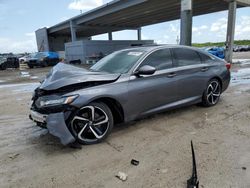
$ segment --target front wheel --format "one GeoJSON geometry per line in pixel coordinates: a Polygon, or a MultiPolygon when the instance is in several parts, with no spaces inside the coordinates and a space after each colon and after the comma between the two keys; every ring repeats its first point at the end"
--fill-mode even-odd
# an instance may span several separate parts
{"type": "Polygon", "coordinates": [[[202,100],[202,105],[206,107],[208,107],[213,106],[217,104],[220,98],[221,92],[221,86],[220,82],[216,79],[213,79],[209,81],[206,89],[204,92],[202,100]]]}
{"type": "Polygon", "coordinates": [[[69,127],[73,135],[80,144],[95,144],[100,142],[104,140],[110,133],[113,127],[113,118],[112,113],[108,106],[106,104],[102,103],[90,103],[90,104],[81,108],[76,115],[75,115],[70,123],[69,127]]]}
{"type": "Polygon", "coordinates": [[[43,61],[41,64],[41,67],[47,67],[48,65],[47,61],[43,61]]]}

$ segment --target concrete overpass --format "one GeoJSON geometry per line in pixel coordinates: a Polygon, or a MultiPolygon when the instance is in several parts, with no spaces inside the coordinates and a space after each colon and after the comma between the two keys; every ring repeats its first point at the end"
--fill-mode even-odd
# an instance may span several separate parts
{"type": "Polygon", "coordinates": [[[66,42],[81,40],[86,39],[90,40],[92,36],[100,34],[109,33],[109,40],[112,40],[112,32],[128,29],[137,30],[138,34],[138,40],[141,40],[141,27],[154,24],[179,19],[181,19],[181,44],[187,45],[191,45],[192,37],[192,16],[196,16],[225,10],[229,10],[228,19],[227,39],[226,43],[227,51],[227,60],[231,61],[232,48],[234,37],[236,9],[242,7],[250,5],[250,0],[132,0],[114,0],[114,1],[92,10],[55,25],[49,28],[43,28],[36,31],[37,35],[38,50],[42,45],[44,50],[50,50],[52,45],[55,51],[62,48],[66,42]]]}

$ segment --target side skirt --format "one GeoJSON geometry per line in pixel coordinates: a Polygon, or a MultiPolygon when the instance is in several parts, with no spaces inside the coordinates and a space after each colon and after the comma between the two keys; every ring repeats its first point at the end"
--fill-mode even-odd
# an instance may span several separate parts
{"type": "Polygon", "coordinates": [[[181,100],[171,103],[155,108],[149,110],[141,114],[140,117],[143,117],[157,113],[163,112],[169,110],[179,108],[184,106],[188,106],[194,104],[200,103],[202,100],[202,96],[194,96],[196,97],[192,97],[185,99],[181,100]]]}

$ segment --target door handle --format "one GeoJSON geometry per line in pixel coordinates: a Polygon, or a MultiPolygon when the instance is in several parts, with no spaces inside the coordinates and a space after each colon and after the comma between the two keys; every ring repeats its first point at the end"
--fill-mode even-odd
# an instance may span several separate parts
{"type": "Polygon", "coordinates": [[[176,73],[172,72],[174,73],[170,73],[166,76],[169,78],[172,78],[176,76],[176,73]]]}
{"type": "Polygon", "coordinates": [[[208,70],[210,68],[206,67],[204,67],[200,69],[202,70],[200,71],[204,72],[208,70]]]}

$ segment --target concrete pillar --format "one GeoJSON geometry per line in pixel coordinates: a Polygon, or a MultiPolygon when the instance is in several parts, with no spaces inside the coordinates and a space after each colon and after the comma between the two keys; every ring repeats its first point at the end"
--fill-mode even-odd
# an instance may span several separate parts
{"type": "Polygon", "coordinates": [[[192,42],[192,0],[181,0],[181,25],[180,27],[181,31],[180,44],[182,45],[186,45],[191,46],[192,42]]]}
{"type": "Polygon", "coordinates": [[[112,41],[113,39],[112,32],[109,32],[108,35],[108,40],[112,41]]]}
{"type": "Polygon", "coordinates": [[[232,63],[232,57],[234,41],[235,25],[236,16],[237,2],[234,0],[232,0],[229,4],[228,19],[226,43],[225,54],[225,59],[228,63],[232,63]]]}
{"type": "Polygon", "coordinates": [[[50,45],[49,45],[50,43],[48,34],[47,29],[46,27],[39,29],[34,33],[36,34],[37,48],[39,52],[44,51],[50,51],[50,45]]]}
{"type": "Polygon", "coordinates": [[[70,19],[70,24],[71,36],[71,40],[72,42],[76,41],[76,28],[75,23],[71,20],[70,19]]]}
{"type": "Polygon", "coordinates": [[[141,37],[141,28],[137,29],[137,36],[138,40],[139,40],[143,39],[141,37]]]}

